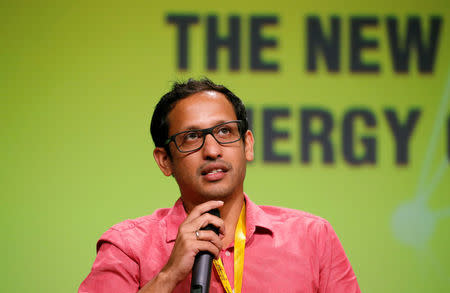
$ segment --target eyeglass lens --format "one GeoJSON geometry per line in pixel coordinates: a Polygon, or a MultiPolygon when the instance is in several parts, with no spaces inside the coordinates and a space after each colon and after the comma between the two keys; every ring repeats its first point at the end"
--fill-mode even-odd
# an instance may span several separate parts
{"type": "Polygon", "coordinates": [[[223,144],[230,143],[234,142],[240,139],[239,122],[228,122],[226,123],[220,124],[211,129],[207,129],[195,130],[181,133],[175,136],[175,142],[180,151],[186,152],[194,150],[201,147],[204,141],[206,134],[211,133],[218,142],[223,144]]]}

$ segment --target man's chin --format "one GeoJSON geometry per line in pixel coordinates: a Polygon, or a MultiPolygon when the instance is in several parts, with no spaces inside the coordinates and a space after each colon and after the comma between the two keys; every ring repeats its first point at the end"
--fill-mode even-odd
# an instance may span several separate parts
{"type": "Polygon", "coordinates": [[[217,189],[213,190],[202,191],[200,195],[207,200],[223,200],[231,196],[232,194],[233,193],[229,190],[217,189]]]}

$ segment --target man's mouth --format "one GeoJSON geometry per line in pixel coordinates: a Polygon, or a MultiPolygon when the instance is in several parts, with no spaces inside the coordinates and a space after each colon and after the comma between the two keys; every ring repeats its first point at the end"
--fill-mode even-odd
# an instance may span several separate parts
{"type": "Polygon", "coordinates": [[[208,172],[203,172],[203,174],[201,175],[215,174],[219,172],[225,172],[221,169],[216,169],[212,170],[208,172]]]}
{"type": "Polygon", "coordinates": [[[210,181],[217,181],[223,179],[226,175],[230,168],[229,164],[228,164],[224,162],[212,162],[214,163],[209,163],[203,166],[202,167],[200,173],[205,180],[210,181]]]}
{"type": "Polygon", "coordinates": [[[224,178],[226,173],[227,172],[222,169],[214,169],[204,173],[202,177],[208,181],[210,182],[214,182],[220,180],[224,178]]]}

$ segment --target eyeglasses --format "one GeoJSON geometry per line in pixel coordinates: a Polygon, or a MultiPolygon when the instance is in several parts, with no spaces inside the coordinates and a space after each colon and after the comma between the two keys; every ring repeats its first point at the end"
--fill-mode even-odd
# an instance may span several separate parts
{"type": "Polygon", "coordinates": [[[166,140],[165,145],[168,145],[172,140],[174,143],[178,150],[183,153],[192,152],[196,151],[202,148],[204,144],[206,135],[211,134],[216,141],[220,144],[229,144],[240,140],[241,136],[242,120],[235,120],[222,123],[217,125],[210,128],[193,130],[189,130],[177,133],[171,136],[166,140]]]}

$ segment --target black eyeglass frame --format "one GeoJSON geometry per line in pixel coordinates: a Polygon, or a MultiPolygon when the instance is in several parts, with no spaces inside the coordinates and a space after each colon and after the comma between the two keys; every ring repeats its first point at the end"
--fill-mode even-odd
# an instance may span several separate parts
{"type": "Polygon", "coordinates": [[[218,143],[222,145],[224,144],[228,144],[236,142],[242,139],[243,134],[241,128],[242,130],[242,120],[230,120],[232,121],[227,121],[216,125],[209,128],[201,129],[195,129],[183,131],[175,134],[169,137],[166,141],[164,145],[168,145],[169,143],[173,141],[178,151],[182,153],[189,153],[194,152],[202,148],[205,142],[206,136],[207,134],[211,134],[212,136],[217,142],[218,143]],[[198,132],[198,131],[202,132],[202,135],[203,139],[202,143],[199,147],[192,150],[186,151],[181,150],[175,140],[176,136],[184,133],[193,132],[198,132]],[[215,137],[212,130],[220,126],[231,123],[235,123],[237,121],[238,125],[239,138],[233,141],[227,142],[221,142],[215,137]]]}

